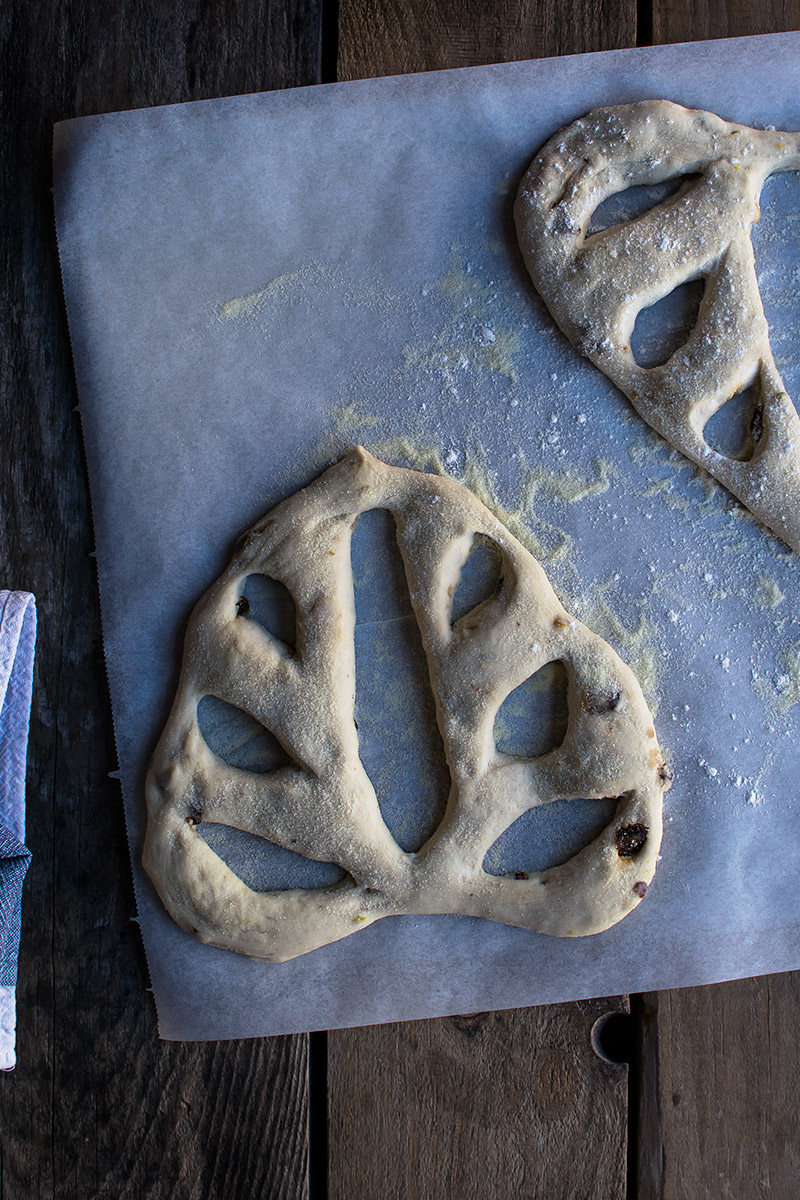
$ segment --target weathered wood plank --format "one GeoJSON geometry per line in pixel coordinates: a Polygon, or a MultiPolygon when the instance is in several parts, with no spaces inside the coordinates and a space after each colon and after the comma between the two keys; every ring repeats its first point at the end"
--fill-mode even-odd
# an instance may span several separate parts
{"type": "Polygon", "coordinates": [[[460,1200],[540,1200],[544,1197],[622,1200],[626,1193],[626,1067],[602,1061],[589,1045],[593,1022],[610,1011],[623,1011],[626,1003],[620,998],[341,1031],[329,1035],[330,1200],[344,1200],[354,1195],[379,1200],[390,1194],[398,1200],[428,1200],[432,1197],[456,1197],[460,1200]]]}
{"type": "Polygon", "coordinates": [[[650,995],[644,998],[643,1079],[637,1200],[715,1200],[756,1197],[781,1200],[797,1195],[800,1174],[800,1142],[794,1098],[800,1088],[800,1055],[797,1050],[797,1030],[800,1019],[800,972],[650,995]]]}
{"type": "Polygon", "coordinates": [[[800,28],[800,0],[694,0],[653,0],[653,42],[657,44],[780,32],[800,28]]]}
{"type": "Polygon", "coordinates": [[[14,1074],[0,1077],[0,1194],[3,1200],[114,1198],[275,1197],[297,1200],[307,1195],[307,1038],[301,1037],[218,1045],[159,1044],[139,936],[130,919],[134,907],[119,788],[106,777],[115,760],[101,642],[88,499],[58,270],[50,195],[52,123],[74,115],[312,82],[319,78],[321,0],[206,2],[201,0],[83,3],[10,0],[0,12],[0,85],[3,93],[0,178],[4,204],[0,265],[3,361],[0,373],[0,561],[3,586],[31,589],[39,599],[40,625],[29,768],[29,842],[35,855],[25,888],[19,996],[19,1064],[14,1074]]]}
{"type": "Polygon", "coordinates": [[[425,0],[340,0],[338,75],[341,80],[466,66],[624,47],[636,43],[636,0],[574,0],[566,5],[554,0],[503,0],[495,5],[481,0],[441,0],[435,4],[425,0]]]}

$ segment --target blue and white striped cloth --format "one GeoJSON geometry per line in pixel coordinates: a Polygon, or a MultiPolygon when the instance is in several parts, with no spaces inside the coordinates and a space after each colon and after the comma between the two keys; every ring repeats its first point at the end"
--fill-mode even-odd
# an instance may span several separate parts
{"type": "Polygon", "coordinates": [[[21,918],[22,885],[31,857],[25,845],[25,779],[36,628],[36,611],[34,597],[28,593],[0,591],[0,1069],[9,1070],[16,1064],[16,987],[21,918]]]}

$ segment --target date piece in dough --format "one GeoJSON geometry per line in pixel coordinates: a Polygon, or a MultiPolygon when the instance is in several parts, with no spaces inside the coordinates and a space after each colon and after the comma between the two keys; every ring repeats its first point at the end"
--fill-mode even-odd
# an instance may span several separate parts
{"type": "Polygon", "coordinates": [[[777,171],[800,168],[800,135],[735,126],[708,112],[688,110],[668,101],[649,101],[595,110],[554,136],[534,159],[520,186],[515,211],[519,243],[534,284],[567,337],[626,394],[642,417],[672,445],[715,477],[794,550],[800,550],[800,422],[774,363],[756,275],[750,229],[759,216],[759,195],[767,176],[777,171]],[[662,365],[647,369],[636,364],[629,345],[637,315],[685,282],[702,277],[707,281],[697,323],[686,344],[662,365]],[[758,397],[751,433],[755,448],[749,461],[728,458],[709,447],[702,434],[707,422],[730,398],[754,384],[758,397]],[[683,175],[700,175],[640,217],[587,236],[592,214],[605,199],[634,185],[659,183],[683,175]]]}
{"type": "Polygon", "coordinates": [[[204,941],[257,958],[284,961],[346,936],[387,915],[444,913],[477,916],[565,937],[595,933],[620,920],[640,902],[654,873],[661,836],[662,795],[668,782],[650,714],[634,675],[605,642],[564,611],[537,562],[470,492],[449,478],[389,467],[357,447],[308,487],[284,501],[246,534],[229,568],[199,602],[189,622],[177,697],[147,777],[148,821],[143,862],[173,919],[204,941]],[[358,515],[376,507],[391,510],[424,648],[452,784],[445,816],[429,841],[416,853],[403,853],[382,819],[376,794],[360,760],[355,718],[354,601],[349,539],[358,515]],[[618,799],[614,819],[595,840],[563,864],[523,879],[493,876],[481,868],[486,853],[508,826],[529,809],[561,798],[610,798],[618,799]],[[254,893],[238,878],[195,830],[199,820],[236,826],[313,859],[338,863],[348,875],[333,887],[254,893]],[[538,759],[518,760],[499,754],[493,736],[494,716],[509,693],[548,662],[562,661],[568,676],[569,721],[563,745],[538,759]],[[242,709],[275,734],[294,762],[262,776],[230,767],[210,751],[197,726],[197,703],[209,693],[242,709]],[[297,607],[297,650],[292,655],[240,609],[245,579],[260,572],[286,585],[297,607]],[[502,558],[502,576],[494,596],[451,624],[452,597],[476,535],[491,539],[502,558]]]}

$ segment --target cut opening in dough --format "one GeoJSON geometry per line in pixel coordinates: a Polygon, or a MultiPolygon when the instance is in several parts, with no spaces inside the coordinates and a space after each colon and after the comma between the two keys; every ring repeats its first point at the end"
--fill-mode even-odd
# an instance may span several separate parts
{"type": "Polygon", "coordinates": [[[764,312],[769,328],[771,344],[786,387],[787,398],[797,411],[800,401],[800,357],[797,353],[798,335],[798,298],[800,294],[797,269],[789,265],[795,263],[798,240],[797,222],[800,211],[800,169],[774,174],[765,181],[760,200],[760,214],[751,231],[755,268],[764,312]]]}
{"type": "Polygon", "coordinates": [[[567,670],[562,660],[556,660],[546,664],[513,690],[506,698],[496,714],[494,725],[494,737],[497,750],[507,756],[522,759],[540,758],[561,746],[566,735],[569,717],[567,670]]]}
{"type": "Polygon", "coordinates": [[[495,595],[501,580],[503,564],[501,552],[493,540],[481,535],[476,535],[469,555],[462,568],[459,581],[454,592],[451,611],[451,624],[455,625],[458,621],[495,595]]]}
{"type": "Polygon", "coordinates": [[[237,616],[255,621],[273,638],[279,651],[290,655],[296,650],[297,638],[296,607],[293,599],[287,588],[281,582],[263,574],[253,573],[246,578],[236,605],[237,616]]]}
{"type": "Polygon", "coordinates": [[[653,184],[642,184],[634,185],[605,198],[590,216],[587,237],[591,237],[607,229],[630,222],[640,217],[666,200],[686,190],[702,176],[695,173],[689,173],[653,184]]]}
{"type": "Polygon", "coordinates": [[[346,872],[335,863],[315,861],[257,835],[213,822],[201,822],[195,828],[197,833],[214,852],[249,888],[258,893],[296,889],[319,889],[331,887],[346,878],[346,872]]]}
{"type": "Polygon", "coordinates": [[[351,534],[351,556],[354,570],[355,628],[355,718],[360,759],[375,789],[382,817],[392,835],[404,852],[414,852],[427,841],[443,818],[450,788],[450,777],[436,715],[427,661],[411,603],[404,562],[398,545],[395,519],[388,509],[376,508],[363,512],[351,534]]]}
{"type": "Polygon", "coordinates": [[[613,819],[618,803],[618,798],[556,800],[548,804],[530,809],[515,821],[491,846],[483,861],[483,870],[492,875],[520,878],[543,872],[563,864],[597,838],[613,819]]]}
{"type": "Polygon", "coordinates": [[[683,283],[652,305],[641,309],[637,315],[631,339],[631,351],[637,365],[646,369],[658,367],[669,361],[687,342],[696,326],[706,286],[706,279],[702,277],[683,283]]]}
{"type": "Polygon", "coordinates": [[[265,774],[293,764],[293,760],[275,736],[251,715],[215,695],[202,696],[197,705],[197,724],[203,739],[213,753],[229,766],[256,774],[265,774]]]}
{"type": "Polygon", "coordinates": [[[350,550],[356,610],[356,621],[358,625],[403,618],[414,619],[403,559],[398,545],[396,523],[391,511],[385,508],[373,508],[360,514],[355,521],[350,538],[350,550]]]}
{"type": "Polygon", "coordinates": [[[754,383],[737,393],[712,415],[703,430],[703,436],[708,446],[716,452],[732,460],[746,462],[752,459],[763,434],[763,402],[759,383],[754,383]]]}

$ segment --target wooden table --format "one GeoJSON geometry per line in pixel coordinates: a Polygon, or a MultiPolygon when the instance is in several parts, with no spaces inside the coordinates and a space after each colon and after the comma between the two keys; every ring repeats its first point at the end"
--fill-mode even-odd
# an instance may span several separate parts
{"type": "Polygon", "coordinates": [[[19,995],[19,1066],[0,1080],[0,1200],[117,1198],[376,1200],[563,1200],[744,1200],[800,1196],[800,1159],[795,1112],[799,1076],[800,973],[710,987],[347,1031],[221,1044],[159,1043],[134,905],[115,756],[99,620],[89,504],[50,201],[52,123],[64,117],[327,81],[690,39],[775,31],[800,26],[800,0],[652,0],[338,0],[98,0],[7,0],[0,16],[3,97],[2,184],[7,214],[2,234],[3,339],[0,552],[3,586],[33,590],[41,619],[29,761],[29,843],[35,855],[25,888],[19,995]],[[589,1044],[593,1024],[607,1012],[623,1013],[612,1040],[621,1063],[603,1062],[589,1044]]]}

